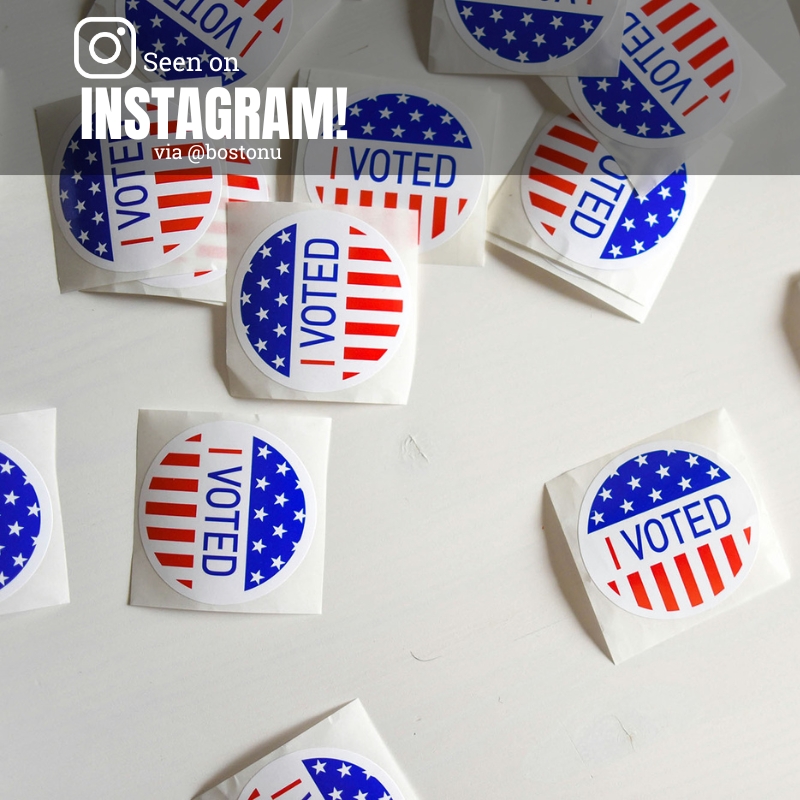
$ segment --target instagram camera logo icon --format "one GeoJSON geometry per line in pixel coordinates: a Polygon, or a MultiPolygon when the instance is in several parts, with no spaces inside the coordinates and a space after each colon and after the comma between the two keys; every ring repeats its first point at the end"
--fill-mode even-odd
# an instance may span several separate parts
{"type": "Polygon", "coordinates": [[[74,65],[79,74],[89,79],[123,79],[132,74],[136,64],[136,31],[132,23],[123,17],[88,17],[78,23],[74,32],[74,65]],[[80,64],[80,31],[86,24],[92,24],[101,28],[100,32],[95,33],[89,40],[89,52],[95,64],[91,66],[116,63],[125,50],[130,54],[130,62],[125,72],[108,74],[102,72],[86,72],[80,64]],[[112,54],[107,56],[97,51],[98,42],[104,39],[110,40],[110,46],[113,50],[112,54]],[[123,47],[122,37],[129,36],[130,40],[128,47],[123,47]],[[108,28],[115,25],[115,32],[111,32],[108,28]]]}

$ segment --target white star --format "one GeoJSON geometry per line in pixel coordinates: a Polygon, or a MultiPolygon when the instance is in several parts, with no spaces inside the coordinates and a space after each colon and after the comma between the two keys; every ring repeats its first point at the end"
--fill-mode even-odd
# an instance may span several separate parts
{"type": "Polygon", "coordinates": [[[251,574],[251,582],[258,584],[264,579],[259,570],[258,572],[252,573],[251,574]]]}
{"type": "Polygon", "coordinates": [[[279,526],[273,526],[274,531],[273,536],[277,536],[282,539],[283,534],[287,532],[281,523],[279,526]]]}
{"type": "Polygon", "coordinates": [[[269,288],[270,284],[270,280],[266,278],[262,277],[258,282],[259,287],[263,290],[264,289],[269,288]]]}
{"type": "Polygon", "coordinates": [[[269,486],[269,484],[264,476],[256,481],[256,485],[258,489],[265,489],[268,484],[269,486]]]}
{"type": "Polygon", "coordinates": [[[405,130],[399,125],[392,129],[393,137],[398,137],[402,138],[403,135],[405,130]]]}
{"type": "Polygon", "coordinates": [[[574,38],[570,37],[567,37],[564,43],[564,46],[569,50],[570,50],[576,46],[575,43],[574,38]]]}
{"type": "Polygon", "coordinates": [[[211,56],[204,48],[204,50],[200,55],[199,57],[202,63],[208,62],[211,56]]]}
{"type": "Polygon", "coordinates": [[[263,258],[271,256],[271,248],[267,247],[266,244],[259,251],[259,252],[262,257],[263,258]]]}
{"type": "Polygon", "coordinates": [[[608,489],[603,489],[601,492],[601,496],[604,502],[612,497],[612,492],[608,489]]]}
{"type": "Polygon", "coordinates": [[[95,251],[98,255],[102,255],[106,253],[107,251],[107,246],[103,243],[101,241],[95,249],[95,251]]]}
{"type": "Polygon", "coordinates": [[[271,452],[266,444],[258,449],[258,456],[266,459],[271,452]]]}
{"type": "Polygon", "coordinates": [[[411,112],[410,117],[412,121],[417,122],[422,118],[422,114],[418,110],[414,110],[416,111],[411,112]]]}
{"type": "Polygon", "coordinates": [[[317,760],[316,764],[312,765],[312,767],[315,771],[316,774],[323,772],[324,774],[326,763],[321,761],[317,760]]]}
{"type": "Polygon", "coordinates": [[[398,103],[404,104],[408,104],[409,96],[404,93],[397,96],[398,103]]]}
{"type": "Polygon", "coordinates": [[[504,39],[509,43],[517,38],[512,30],[506,30],[505,34],[502,38],[504,39]]]}
{"type": "Polygon", "coordinates": [[[68,198],[68,191],[64,190],[63,189],[60,193],[60,201],[63,202],[67,200],[68,198]]]}
{"type": "Polygon", "coordinates": [[[524,63],[528,61],[529,59],[527,53],[527,51],[523,52],[524,51],[519,51],[518,55],[515,60],[517,60],[521,62],[519,63],[524,63]]]}
{"type": "Polygon", "coordinates": [[[329,793],[329,797],[333,800],[342,800],[342,791],[338,789],[334,788],[330,794],[329,793]]]}
{"type": "Polygon", "coordinates": [[[632,490],[640,487],[641,484],[640,479],[632,477],[631,481],[630,481],[626,484],[630,486],[632,490]]]}
{"type": "Polygon", "coordinates": [[[688,478],[687,480],[684,476],[679,483],[679,484],[684,491],[689,488],[691,488],[691,482],[688,478]]]}
{"type": "Polygon", "coordinates": [[[275,368],[277,369],[284,366],[285,360],[285,359],[281,357],[277,357],[270,363],[274,364],[275,368]]]}
{"type": "Polygon", "coordinates": [[[628,513],[633,510],[633,506],[632,502],[625,500],[620,508],[626,513],[628,513]]]}
{"type": "Polygon", "coordinates": [[[647,464],[647,456],[645,455],[640,455],[634,460],[636,460],[639,467],[643,466],[647,464]]]}
{"type": "Polygon", "coordinates": [[[594,106],[593,105],[593,109],[598,115],[602,115],[605,110],[606,110],[605,106],[603,106],[603,104],[599,102],[599,103],[594,106]]]}
{"type": "Polygon", "coordinates": [[[656,224],[658,224],[658,219],[657,214],[649,213],[645,221],[651,227],[656,224]]]}
{"type": "Polygon", "coordinates": [[[279,472],[284,477],[289,470],[289,466],[285,461],[284,463],[278,466],[277,468],[277,472],[279,472]]]}
{"type": "Polygon", "coordinates": [[[258,351],[262,352],[267,349],[267,342],[261,339],[259,339],[254,346],[255,346],[258,351]]]}
{"type": "Polygon", "coordinates": [[[128,7],[135,10],[138,9],[138,4],[139,0],[128,0],[128,7]]]}
{"type": "Polygon", "coordinates": [[[241,302],[242,306],[249,304],[252,296],[246,293],[242,293],[241,298],[241,302]]]}
{"type": "Polygon", "coordinates": [[[618,109],[620,113],[627,113],[627,110],[631,107],[625,101],[621,101],[623,102],[616,104],[618,105],[618,109]]]}
{"type": "Polygon", "coordinates": [[[593,30],[594,25],[593,21],[586,19],[581,26],[582,29],[586,32],[593,30]]]}
{"type": "Polygon", "coordinates": [[[262,550],[267,546],[263,544],[263,540],[259,540],[253,543],[253,550],[258,552],[260,554],[262,550]]]}
{"type": "Polygon", "coordinates": [[[351,767],[350,765],[342,764],[342,766],[337,770],[343,778],[344,777],[350,775],[350,771],[351,767]]]}
{"type": "Polygon", "coordinates": [[[719,468],[715,467],[712,466],[706,474],[708,474],[712,480],[719,477],[720,472],[719,468]]]}
{"type": "Polygon", "coordinates": [[[563,26],[562,18],[560,17],[554,17],[552,21],[550,23],[553,27],[557,29],[563,26]]]}
{"type": "Polygon", "coordinates": [[[592,517],[592,521],[597,525],[603,522],[603,514],[595,511],[592,517]]]}
{"type": "Polygon", "coordinates": [[[13,489],[12,492],[6,495],[5,496],[5,504],[10,504],[15,505],[15,503],[18,498],[18,496],[14,494],[13,489]]]}
{"type": "Polygon", "coordinates": [[[633,246],[632,244],[632,249],[638,254],[642,252],[644,252],[645,248],[643,242],[637,241],[636,240],[633,246]]]}
{"type": "Polygon", "coordinates": [[[527,26],[527,25],[532,23],[533,22],[532,15],[531,13],[523,13],[522,19],[521,22],[527,26]]]}
{"type": "Polygon", "coordinates": [[[631,218],[626,218],[622,224],[622,226],[626,228],[627,231],[629,231],[633,228],[635,228],[635,223],[633,219],[631,218]]]}
{"type": "Polygon", "coordinates": [[[649,126],[643,123],[643,124],[637,127],[637,131],[639,135],[646,136],[649,131],[649,126]]]}
{"type": "Polygon", "coordinates": [[[661,492],[654,489],[653,489],[649,496],[653,502],[655,502],[661,500],[661,492]]]}
{"type": "Polygon", "coordinates": [[[15,566],[17,566],[22,567],[27,560],[28,559],[24,558],[21,554],[16,557],[13,557],[13,561],[15,566]]]}
{"type": "Polygon", "coordinates": [[[433,140],[435,133],[429,126],[428,130],[423,132],[425,140],[433,140]]]}
{"type": "Polygon", "coordinates": [[[75,182],[76,184],[83,179],[81,175],[81,172],[77,171],[75,171],[71,177],[75,182]]]}
{"type": "Polygon", "coordinates": [[[393,112],[387,107],[382,110],[378,111],[382,119],[386,119],[390,118],[393,112]]]}
{"type": "Polygon", "coordinates": [[[282,274],[284,274],[288,273],[290,266],[288,263],[282,262],[277,266],[278,271],[282,274]]]}
{"type": "Polygon", "coordinates": [[[263,309],[264,308],[260,308],[259,312],[257,314],[259,321],[263,321],[268,318],[268,311],[263,309]]]}
{"type": "Polygon", "coordinates": [[[164,43],[162,43],[159,38],[153,45],[155,52],[162,52],[164,48],[164,43]]]}
{"type": "Polygon", "coordinates": [[[93,182],[88,190],[94,195],[101,191],[99,184],[95,182],[93,182]]]}
{"type": "Polygon", "coordinates": [[[671,135],[674,129],[674,127],[669,123],[668,123],[662,126],[662,132],[666,135],[671,135]]]}
{"type": "Polygon", "coordinates": [[[97,155],[93,152],[88,152],[86,158],[89,163],[94,163],[97,159],[97,155]]]}
{"type": "Polygon", "coordinates": [[[472,16],[473,14],[471,7],[469,7],[465,6],[461,12],[462,16],[464,16],[464,18],[468,18],[472,16]]]}
{"type": "Polygon", "coordinates": [[[497,22],[503,18],[502,15],[502,11],[498,10],[494,10],[492,14],[491,15],[492,20],[496,22],[497,22]]]}
{"type": "Polygon", "coordinates": [[[365,124],[367,125],[362,126],[363,133],[367,135],[371,135],[372,134],[374,130],[374,126],[373,126],[369,123],[365,124]]]}
{"type": "Polygon", "coordinates": [[[279,238],[283,244],[285,244],[291,241],[291,234],[287,231],[283,230],[279,235],[279,238]]]}
{"type": "Polygon", "coordinates": [[[696,455],[690,454],[688,459],[686,461],[689,465],[691,467],[698,465],[699,461],[698,457],[696,455]]]}
{"type": "Polygon", "coordinates": [[[16,522],[9,526],[9,535],[16,535],[18,536],[20,532],[23,528],[18,524],[20,523],[16,522]]]}
{"type": "Polygon", "coordinates": [[[671,191],[668,187],[664,185],[657,191],[664,200],[671,197],[671,191]]]}
{"type": "Polygon", "coordinates": [[[185,45],[187,38],[182,32],[181,34],[180,34],[176,37],[176,41],[177,45],[185,45]]]}
{"type": "Polygon", "coordinates": [[[627,79],[622,82],[622,88],[629,91],[633,89],[634,83],[631,79],[627,79]]]}
{"type": "Polygon", "coordinates": [[[275,504],[279,504],[282,508],[288,500],[287,499],[285,495],[286,494],[281,493],[280,495],[276,495],[275,498],[275,504]]]}
{"type": "Polygon", "coordinates": [[[283,306],[287,304],[288,298],[288,296],[281,294],[279,294],[276,299],[276,303],[277,302],[279,306],[283,306]]]}
{"type": "Polygon", "coordinates": [[[612,245],[610,250],[610,254],[613,258],[617,258],[622,256],[622,251],[620,246],[616,245],[612,245]]]}
{"type": "Polygon", "coordinates": [[[68,146],[68,147],[73,153],[77,150],[79,149],[79,145],[77,141],[76,140],[72,140],[68,146]]]}
{"type": "Polygon", "coordinates": [[[610,85],[609,81],[604,78],[598,82],[597,89],[603,91],[607,91],[610,85]]]}
{"type": "Polygon", "coordinates": [[[545,35],[540,33],[535,36],[533,42],[538,46],[540,46],[546,42],[546,38],[545,35]]]}
{"type": "Polygon", "coordinates": [[[354,116],[359,117],[362,109],[358,105],[354,105],[353,107],[349,109],[349,112],[354,116]]]}
{"type": "Polygon", "coordinates": [[[8,579],[4,574],[5,573],[0,572],[0,586],[4,586],[8,579]]]}
{"type": "Polygon", "coordinates": [[[164,20],[161,18],[156,14],[151,20],[151,25],[154,27],[161,27],[161,22],[164,20]]]}
{"type": "Polygon", "coordinates": [[[0,465],[0,473],[10,474],[12,469],[14,465],[8,460],[4,464],[0,465]]]}
{"type": "Polygon", "coordinates": [[[258,521],[263,521],[267,515],[263,507],[254,511],[254,516],[258,521]]]}
{"type": "Polygon", "coordinates": [[[304,522],[306,515],[303,509],[294,512],[294,520],[297,521],[304,522]]]}
{"type": "Polygon", "coordinates": [[[102,223],[104,220],[104,214],[100,212],[96,212],[94,216],[93,217],[93,221],[97,224],[102,223]]]}
{"type": "Polygon", "coordinates": [[[41,510],[37,503],[32,506],[27,507],[29,516],[39,516],[40,510],[41,510]]]}
{"type": "Polygon", "coordinates": [[[286,326],[277,325],[275,329],[272,330],[277,334],[278,339],[282,336],[286,335],[286,326]]]}
{"type": "Polygon", "coordinates": [[[367,795],[362,791],[360,791],[354,796],[354,800],[367,800],[367,795]]]}
{"type": "Polygon", "coordinates": [[[279,555],[277,558],[272,559],[272,568],[280,570],[285,563],[279,555]]]}

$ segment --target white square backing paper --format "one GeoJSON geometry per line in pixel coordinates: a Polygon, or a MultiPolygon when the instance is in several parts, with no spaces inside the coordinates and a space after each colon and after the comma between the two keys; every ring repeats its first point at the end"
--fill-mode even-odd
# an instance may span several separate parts
{"type": "MultiPolygon", "coordinates": [[[[129,605],[192,610],[249,613],[321,614],[322,608],[327,470],[331,421],[327,418],[306,416],[141,410],[139,416],[137,454],[137,486],[130,596],[129,605]],[[234,574],[252,591],[275,571],[272,555],[290,562],[294,523],[274,525],[273,510],[292,508],[294,481],[306,491],[306,503],[299,513],[302,522],[309,521],[308,483],[312,485],[316,520],[310,540],[308,530],[303,529],[302,559],[283,582],[277,582],[274,589],[251,600],[239,601],[247,593],[233,587],[234,595],[224,597],[224,603],[199,602],[209,591],[219,598],[218,589],[199,586],[202,536],[212,535],[207,547],[212,554],[231,552],[231,539],[216,539],[214,532],[239,533],[237,552],[241,559],[254,553],[260,557],[255,576],[251,570],[234,574]],[[263,453],[253,446],[252,462],[263,466],[264,476],[257,482],[254,466],[250,495],[236,483],[241,474],[239,451],[231,450],[254,436],[263,436],[269,445],[263,453]],[[249,426],[242,436],[227,436],[223,445],[199,426],[224,422],[249,426]],[[177,505],[197,504],[207,519],[183,516],[177,505]],[[201,495],[191,495],[186,483],[187,479],[200,478],[201,495]],[[247,525],[260,523],[259,541],[250,542],[247,525]],[[147,554],[141,536],[153,537],[147,554]],[[216,473],[212,481],[202,482],[208,472],[216,473]],[[180,436],[192,430],[195,438],[180,436]],[[168,503],[155,509],[149,503],[168,503]],[[278,498],[288,494],[289,504],[278,498]],[[192,464],[192,453],[201,453],[192,464]],[[185,561],[193,551],[193,563],[185,561]],[[176,474],[184,483],[174,483],[176,474]],[[189,537],[199,545],[187,544],[189,537]],[[237,492],[244,499],[237,504],[237,492]],[[157,563],[164,577],[156,572],[157,563]]],[[[245,472],[250,463],[245,449],[245,472]]]]}
{"type": "MultiPolygon", "coordinates": [[[[748,560],[741,531],[734,532],[739,539],[740,561],[744,561],[743,582],[731,585],[734,591],[722,595],[721,602],[705,610],[701,607],[712,596],[695,562],[696,579],[704,598],[696,600],[697,611],[686,613],[689,606],[673,573],[673,586],[681,611],[678,617],[663,613],[657,618],[640,616],[611,601],[609,590],[604,593],[590,575],[579,541],[579,529],[585,497],[603,471],[618,455],[632,448],[624,448],[574,469],[547,483],[546,488],[613,660],[619,663],[719,614],[736,607],[789,579],[789,572],[777,538],[761,499],[747,458],[728,414],[723,410],[718,410],[643,440],[640,444],[669,440],[689,443],[726,459],[743,479],[749,497],[754,498],[759,530],[754,560],[748,560]]],[[[610,558],[623,560],[622,571],[614,575],[616,589],[627,590],[625,562],[625,554],[610,544],[606,553],[601,538],[595,543],[610,566],[610,558]]],[[[693,469],[703,470],[709,464],[681,465],[682,481],[699,480],[701,472],[693,473],[693,469]]],[[[726,560],[728,541],[725,552],[715,542],[720,580],[728,580],[726,560]]],[[[710,500],[715,525],[724,522],[720,501],[710,500]]],[[[638,490],[646,491],[647,486],[639,486],[625,491],[637,502],[646,502],[638,490]]],[[[650,602],[656,610],[664,611],[660,598],[651,585],[650,602]]],[[[613,513],[622,498],[614,496],[611,492],[606,513],[613,513]]],[[[688,510],[693,515],[706,513],[706,525],[710,514],[696,502],[688,510]]],[[[695,542],[707,542],[717,538],[701,531],[695,542]]],[[[631,525],[626,533],[638,548],[631,525]]],[[[670,558],[671,544],[664,556],[664,564],[670,558]]],[[[671,527],[666,523],[667,536],[674,537],[671,527]]],[[[601,495],[596,505],[601,508],[605,502],[601,495]]],[[[634,576],[640,590],[642,585],[636,572],[634,576]]],[[[703,526],[698,516],[692,525],[703,526]]],[[[686,536],[686,521],[679,523],[686,536]]],[[[661,539],[653,533],[655,540],[661,548],[661,539]]],[[[666,474],[666,482],[678,476],[666,474]]],[[[660,477],[655,477],[656,486],[661,486],[660,477]]]]}
{"type": "MultiPolygon", "coordinates": [[[[12,547],[20,542],[16,537],[25,537],[29,519],[34,515],[43,522],[50,521],[50,538],[43,557],[34,552],[29,560],[37,559],[38,565],[19,589],[0,599],[0,615],[70,603],[63,527],[56,472],[56,409],[0,415],[0,454],[0,462],[8,463],[8,458],[15,459],[2,444],[6,443],[21,453],[33,466],[33,471],[25,470],[27,477],[26,486],[32,485],[37,494],[43,490],[49,498],[50,514],[43,509],[48,499],[39,497],[38,508],[18,508],[16,500],[10,503],[6,497],[1,516],[11,527],[19,527],[17,534],[5,537],[5,545],[12,556],[12,547]]],[[[25,578],[24,569],[7,585],[12,588],[15,581],[25,578]]],[[[11,477],[16,470],[5,468],[0,464],[0,470],[11,477]]]]}
{"type": "Polygon", "coordinates": [[[271,753],[199,796],[194,800],[252,800],[256,798],[279,797],[280,790],[292,785],[298,797],[328,798],[337,796],[344,800],[359,796],[355,788],[370,800],[388,796],[393,800],[419,800],[419,795],[414,790],[358,699],[349,704],[271,753]],[[365,774],[366,769],[381,782],[383,790],[365,774]],[[303,758],[309,761],[308,768],[302,765],[303,758]]]}

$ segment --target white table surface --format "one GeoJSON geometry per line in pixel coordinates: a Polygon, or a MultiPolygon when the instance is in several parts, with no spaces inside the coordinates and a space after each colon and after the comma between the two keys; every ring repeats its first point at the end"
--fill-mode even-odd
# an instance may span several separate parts
{"type": "MultiPolygon", "coordinates": [[[[429,267],[422,274],[419,348],[412,398],[407,408],[236,401],[225,390],[223,310],[175,302],[58,291],[43,178],[0,178],[0,413],[57,406],[59,477],[73,602],[61,608],[0,617],[0,797],[4,800],[187,800],[359,696],[422,798],[796,798],[800,739],[800,583],[795,581],[617,667],[606,658],[565,545],[543,531],[542,484],[565,470],[681,421],[725,405],[743,436],[791,568],[799,562],[800,370],[789,342],[791,276],[799,270],[800,178],[771,176],[719,178],[648,321],[640,326],[600,307],[549,276],[493,250],[484,269],[429,267]],[[330,469],[324,615],[317,617],[225,615],[127,607],[133,517],[137,409],[255,410],[271,406],[334,418],[330,469]]],[[[39,55],[70,64],[72,27],[86,9],[76,0],[52,4],[5,0],[0,17],[0,140],[5,151],[39,157],[31,108],[79,92],[74,69],[46,70],[39,55]]],[[[423,77],[429,2],[347,0],[288,57],[275,80],[287,84],[300,66],[327,66],[417,79],[423,77]]],[[[733,164],[758,146],[763,171],[800,171],[797,31],[781,2],[720,1],[718,5],[791,84],[782,97],[739,129],[733,164]]],[[[505,85],[499,172],[514,160],[535,118],[534,82],[514,79],[505,85]]]]}

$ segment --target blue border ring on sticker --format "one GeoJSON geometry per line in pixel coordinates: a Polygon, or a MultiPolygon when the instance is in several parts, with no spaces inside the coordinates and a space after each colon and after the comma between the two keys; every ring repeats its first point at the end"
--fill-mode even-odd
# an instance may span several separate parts
{"type": "Polygon", "coordinates": [[[646,195],[637,194],[611,155],[582,125],[570,118],[559,117],[551,121],[534,140],[525,159],[521,179],[521,198],[528,220],[540,238],[561,255],[585,266],[601,269],[623,269],[645,265],[658,255],[674,236],[684,214],[692,184],[683,165],[646,195]]]}
{"type": "Polygon", "coordinates": [[[267,800],[271,798],[297,798],[301,800],[404,800],[399,788],[391,777],[379,766],[370,760],[354,752],[332,748],[310,748],[282,756],[260,769],[239,794],[238,800],[267,800]]]}
{"type": "Polygon", "coordinates": [[[223,86],[255,80],[276,61],[285,44],[292,24],[293,0],[142,0],[116,0],[117,13],[136,25],[140,68],[147,77],[153,80],[182,80],[204,78],[221,78],[223,86]],[[161,58],[169,59],[170,67],[167,71],[160,68],[161,58]]]}
{"type": "Polygon", "coordinates": [[[743,66],[730,29],[720,14],[703,0],[688,4],[680,0],[637,0],[626,14],[619,75],[615,78],[569,78],[571,91],[580,111],[591,124],[611,139],[639,147],[658,147],[671,146],[703,136],[718,126],[734,107],[741,87],[743,66]]]}
{"type": "Polygon", "coordinates": [[[145,140],[82,139],[80,115],[69,125],[58,148],[52,180],[52,197],[55,216],[65,240],[77,255],[94,266],[114,272],[135,272],[158,268],[174,260],[192,248],[209,228],[220,205],[222,185],[218,161],[203,157],[189,163],[186,155],[189,148],[203,148],[199,145],[176,140],[174,123],[170,120],[168,140],[157,139],[156,107],[147,106],[152,130],[145,140]],[[175,150],[183,153],[179,159],[170,156],[175,150]]]}
{"type": "Polygon", "coordinates": [[[50,495],[41,474],[27,457],[8,443],[0,441],[0,602],[12,595],[26,584],[42,563],[50,543],[53,525],[53,510],[50,495]]]}
{"type": "Polygon", "coordinates": [[[485,165],[482,145],[477,131],[462,110],[439,96],[415,88],[398,86],[371,94],[360,93],[348,106],[346,116],[347,140],[310,140],[307,144],[303,166],[307,191],[312,201],[332,205],[412,209],[419,214],[419,239],[421,250],[427,252],[452,238],[465,224],[478,205],[484,181],[485,165]]]}
{"type": "Polygon", "coordinates": [[[566,66],[583,58],[602,40],[619,7],[619,0],[573,0],[566,8],[554,7],[552,0],[525,0],[501,3],[478,0],[444,0],[452,23],[465,43],[477,54],[493,65],[521,73],[535,72],[545,66],[550,70],[554,65],[566,66]]]}
{"type": "Polygon", "coordinates": [[[197,602],[213,605],[240,604],[262,597],[285,583],[302,563],[310,548],[316,524],[316,500],[312,481],[301,460],[286,443],[263,428],[241,422],[217,421],[194,426],[169,441],[149,467],[140,490],[137,519],[141,543],[154,570],[172,589],[197,602]]]}
{"type": "Polygon", "coordinates": [[[760,535],[759,517],[756,499],[750,487],[733,465],[712,450],[696,444],[677,441],[648,442],[626,451],[605,466],[591,483],[579,512],[578,535],[582,559],[592,580],[605,597],[632,614],[657,619],[683,618],[700,613],[726,600],[745,580],[756,559],[760,535]]]}
{"type": "Polygon", "coordinates": [[[286,387],[307,392],[331,392],[359,384],[382,370],[398,352],[414,311],[405,267],[391,244],[380,232],[353,216],[333,209],[316,209],[285,216],[261,233],[246,251],[233,278],[230,309],[237,339],[251,362],[267,377],[286,387]]]}

